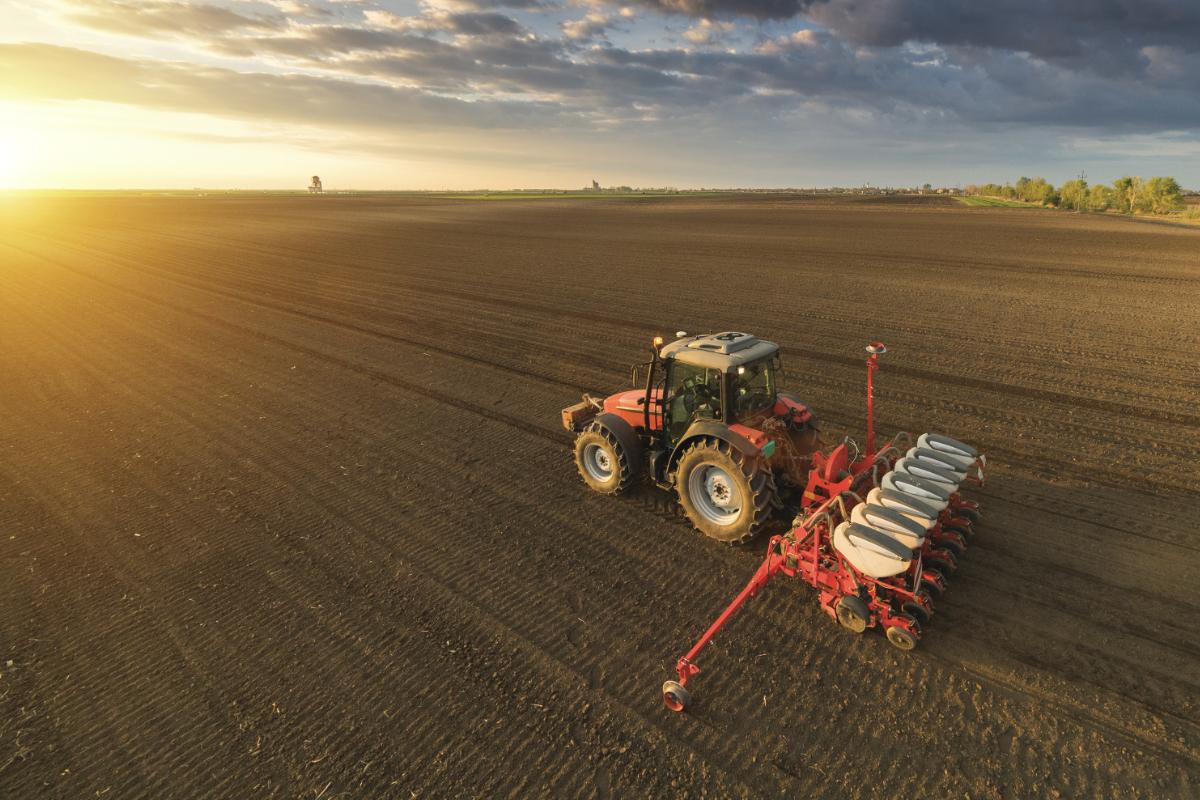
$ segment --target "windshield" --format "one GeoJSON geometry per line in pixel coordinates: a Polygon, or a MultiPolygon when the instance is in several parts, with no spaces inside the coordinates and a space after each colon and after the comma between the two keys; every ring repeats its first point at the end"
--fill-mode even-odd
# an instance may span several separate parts
{"type": "Polygon", "coordinates": [[[772,407],[776,399],[776,378],[779,368],[779,361],[777,356],[737,367],[732,376],[734,414],[739,418],[772,407]]]}

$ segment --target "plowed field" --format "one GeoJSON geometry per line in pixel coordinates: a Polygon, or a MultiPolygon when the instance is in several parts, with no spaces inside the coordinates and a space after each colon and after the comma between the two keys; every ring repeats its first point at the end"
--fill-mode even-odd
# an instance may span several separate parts
{"type": "Polygon", "coordinates": [[[1181,798],[1200,794],[1200,491],[1200,231],[1102,216],[960,206],[949,201],[751,197],[480,202],[429,197],[147,197],[0,199],[0,798],[648,797],[1181,798]],[[827,440],[863,430],[863,343],[887,342],[876,398],[884,432],[936,430],[974,442],[991,458],[983,522],[918,650],[904,655],[874,631],[857,638],[829,621],[800,582],[774,582],[703,655],[690,714],[666,712],[658,694],[674,663],[757,567],[765,542],[734,549],[701,538],[657,491],[619,500],[590,494],[576,475],[558,412],[584,392],[622,389],[653,334],[742,328],[782,344],[790,385],[821,416],[827,440]]]}

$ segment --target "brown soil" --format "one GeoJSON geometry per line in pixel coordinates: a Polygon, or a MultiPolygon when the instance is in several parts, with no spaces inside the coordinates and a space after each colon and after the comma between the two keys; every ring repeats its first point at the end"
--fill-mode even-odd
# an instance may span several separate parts
{"type": "Polygon", "coordinates": [[[342,797],[1190,797],[1200,792],[1200,601],[1198,348],[1200,337],[1200,231],[1102,217],[963,207],[943,201],[763,198],[479,202],[387,197],[73,198],[0,200],[0,797],[342,797]],[[731,549],[698,536],[651,491],[623,501],[586,492],[573,467],[558,412],[582,392],[620,389],[654,333],[744,328],[782,343],[792,387],[819,412],[830,435],[862,432],[863,343],[888,343],[877,394],[883,429],[938,430],[979,444],[994,460],[980,532],[918,650],[904,655],[874,633],[855,638],[824,618],[807,586],[780,578],[703,655],[690,714],[666,712],[658,694],[675,661],[754,571],[765,543],[731,549]]]}

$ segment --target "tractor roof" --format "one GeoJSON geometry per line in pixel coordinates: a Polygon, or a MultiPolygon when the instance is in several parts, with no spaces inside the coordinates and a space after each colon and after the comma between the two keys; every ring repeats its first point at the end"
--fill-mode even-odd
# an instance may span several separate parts
{"type": "Polygon", "coordinates": [[[750,334],[729,331],[716,334],[708,334],[680,338],[663,346],[659,355],[664,359],[676,359],[680,362],[711,369],[729,371],[739,366],[775,355],[779,348],[775,343],[762,340],[750,334]]]}

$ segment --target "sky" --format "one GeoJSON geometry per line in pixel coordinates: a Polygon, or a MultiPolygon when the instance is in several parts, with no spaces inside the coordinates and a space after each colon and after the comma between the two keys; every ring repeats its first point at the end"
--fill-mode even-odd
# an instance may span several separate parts
{"type": "Polygon", "coordinates": [[[1200,0],[432,0],[0,0],[0,188],[303,188],[314,173],[331,189],[580,188],[595,179],[606,185],[683,188],[958,185],[1041,175],[1056,183],[1082,175],[1095,182],[1126,175],[1175,175],[1186,187],[1200,188],[1200,0]]]}

